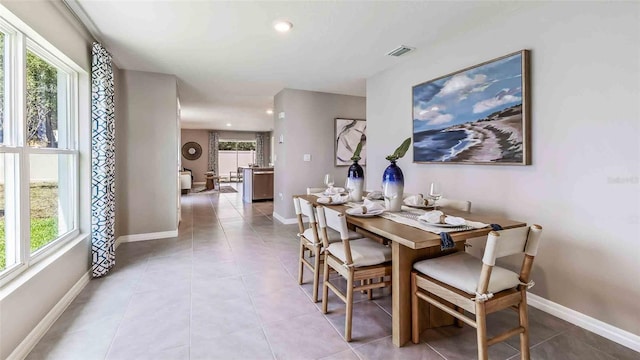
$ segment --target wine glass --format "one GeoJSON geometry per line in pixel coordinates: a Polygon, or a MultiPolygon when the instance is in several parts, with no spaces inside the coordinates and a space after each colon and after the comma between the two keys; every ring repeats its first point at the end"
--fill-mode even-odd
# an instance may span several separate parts
{"type": "Polygon", "coordinates": [[[433,200],[434,202],[433,207],[434,205],[434,210],[437,210],[437,202],[442,196],[441,187],[439,183],[437,182],[432,182],[430,186],[429,197],[429,198],[433,200]]]}
{"type": "Polygon", "coordinates": [[[350,180],[348,177],[345,182],[345,189],[348,193],[348,197],[349,201],[351,201],[353,200],[352,195],[352,193],[355,189],[354,184],[350,180]]]}
{"type": "Polygon", "coordinates": [[[328,193],[332,195],[334,192],[333,190],[334,180],[333,176],[330,174],[326,174],[324,177],[324,183],[328,188],[328,193]]]}

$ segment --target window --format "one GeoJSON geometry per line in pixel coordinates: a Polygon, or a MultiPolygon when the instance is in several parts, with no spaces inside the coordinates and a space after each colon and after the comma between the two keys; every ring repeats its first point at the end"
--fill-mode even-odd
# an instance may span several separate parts
{"type": "Polygon", "coordinates": [[[243,141],[221,140],[218,147],[219,173],[223,181],[236,181],[239,179],[238,168],[241,166],[246,166],[255,163],[255,159],[256,141],[243,141]]]}
{"type": "Polygon", "coordinates": [[[48,254],[67,240],[78,234],[78,180],[77,119],[77,72],[74,65],[54,55],[57,51],[43,42],[38,42],[0,18],[0,280],[4,280],[19,272],[48,254]]]}

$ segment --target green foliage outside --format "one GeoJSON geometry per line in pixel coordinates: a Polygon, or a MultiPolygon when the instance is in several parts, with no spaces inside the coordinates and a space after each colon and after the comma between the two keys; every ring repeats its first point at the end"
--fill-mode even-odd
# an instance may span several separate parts
{"type": "MultiPolygon", "coordinates": [[[[58,193],[57,185],[54,183],[36,183],[30,185],[30,202],[31,222],[30,231],[31,237],[30,248],[32,252],[42,247],[58,237],[57,209],[58,193]]],[[[4,211],[0,217],[0,270],[5,268],[6,263],[5,240],[5,220],[4,211]]],[[[5,206],[4,195],[4,188],[0,184],[0,205],[3,211],[5,206]]]]}
{"type": "Polygon", "coordinates": [[[27,140],[30,146],[47,147],[55,148],[57,145],[56,137],[53,132],[58,129],[57,108],[58,81],[57,74],[57,69],[36,55],[27,50],[27,56],[26,60],[27,66],[26,72],[27,94],[27,140]]]}
{"type": "Polygon", "coordinates": [[[251,141],[244,141],[240,142],[230,141],[222,141],[220,142],[219,143],[219,150],[234,150],[243,151],[256,150],[256,143],[251,141]]]}

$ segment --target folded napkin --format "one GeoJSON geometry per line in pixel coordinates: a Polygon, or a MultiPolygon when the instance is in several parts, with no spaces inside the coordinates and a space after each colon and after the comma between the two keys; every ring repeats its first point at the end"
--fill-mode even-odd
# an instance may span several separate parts
{"type": "Polygon", "coordinates": [[[367,198],[370,199],[376,200],[380,199],[383,199],[383,193],[380,191],[370,191],[369,193],[368,191],[367,198]]]}
{"type": "Polygon", "coordinates": [[[334,194],[336,195],[326,196],[322,198],[328,200],[321,200],[324,202],[329,203],[327,204],[336,203],[343,203],[347,201],[347,196],[346,196],[339,194],[334,194]]]}
{"type": "Polygon", "coordinates": [[[363,205],[355,206],[353,212],[359,214],[366,214],[372,212],[381,212],[385,210],[385,207],[378,203],[365,198],[364,201],[363,205]]]}
{"type": "Polygon", "coordinates": [[[341,187],[333,187],[333,189],[331,193],[329,191],[331,190],[328,188],[324,191],[324,195],[330,195],[344,193],[345,191],[345,189],[341,187]]]}
{"type": "Polygon", "coordinates": [[[419,194],[415,195],[411,195],[405,198],[404,200],[404,204],[406,205],[413,206],[417,206],[421,207],[430,205],[429,204],[429,199],[425,199],[422,194],[419,194]]]}
{"type": "Polygon", "coordinates": [[[466,220],[464,218],[445,215],[442,211],[434,210],[435,211],[430,211],[418,217],[418,219],[434,224],[447,224],[457,226],[461,226],[466,224],[466,220]]]}

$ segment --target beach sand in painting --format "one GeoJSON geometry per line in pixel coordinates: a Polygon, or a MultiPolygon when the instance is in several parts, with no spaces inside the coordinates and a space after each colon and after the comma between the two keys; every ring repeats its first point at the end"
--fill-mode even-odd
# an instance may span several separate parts
{"type": "Polygon", "coordinates": [[[522,125],[521,115],[515,115],[504,119],[487,121],[461,125],[460,127],[467,131],[473,144],[449,159],[450,161],[473,162],[522,162],[522,125]]]}
{"type": "Polygon", "coordinates": [[[517,105],[493,114],[488,117],[477,121],[448,127],[444,129],[420,133],[415,136],[415,145],[420,153],[414,154],[418,161],[449,162],[507,163],[521,163],[523,159],[523,137],[521,105],[517,105]]]}

